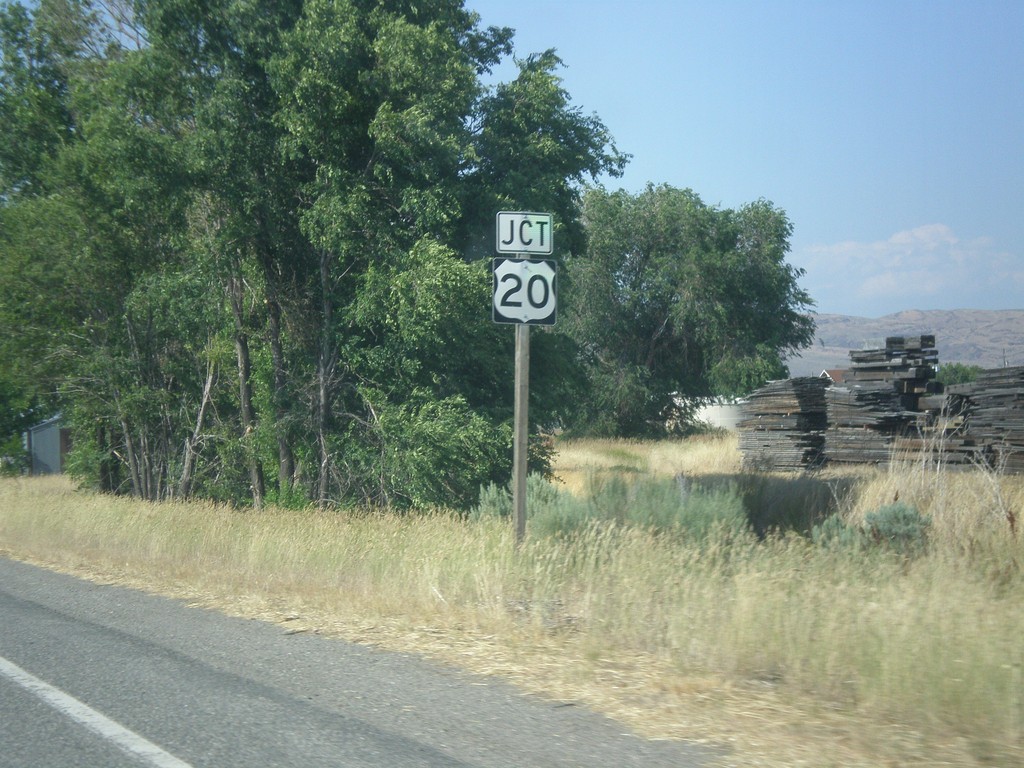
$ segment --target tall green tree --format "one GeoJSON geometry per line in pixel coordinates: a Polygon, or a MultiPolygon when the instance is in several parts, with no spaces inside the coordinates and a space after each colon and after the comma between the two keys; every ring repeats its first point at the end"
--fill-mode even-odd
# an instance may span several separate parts
{"type": "Polygon", "coordinates": [[[5,140],[0,147],[0,196],[8,200],[12,194],[38,194],[44,189],[43,178],[48,161],[61,144],[74,138],[74,120],[70,107],[68,62],[77,56],[76,41],[60,35],[54,24],[45,23],[54,17],[54,2],[42,2],[35,15],[20,3],[4,3],[0,8],[0,129],[5,140]]]}
{"type": "Polygon", "coordinates": [[[608,134],[598,119],[581,117],[560,87],[552,57],[526,62],[514,83],[487,91],[479,77],[510,51],[510,29],[478,29],[477,18],[456,1],[382,3],[365,13],[357,2],[310,2],[276,64],[278,86],[285,100],[282,118],[290,131],[289,150],[307,157],[316,169],[316,180],[304,189],[309,204],[302,227],[320,255],[314,411],[318,471],[315,498],[325,502],[333,483],[349,484],[367,498],[471,501],[480,483],[507,475],[510,408],[511,401],[510,336],[491,327],[486,319],[490,280],[482,263],[464,264],[482,254],[472,248],[492,228],[495,210],[510,205],[540,207],[555,205],[566,222],[575,221],[578,179],[619,168],[621,156],[607,148],[608,134]],[[505,174],[501,165],[540,143],[553,162],[505,174]],[[443,440],[437,425],[461,423],[467,427],[443,440]],[[447,497],[428,481],[431,476],[446,477],[447,497]],[[455,461],[454,444],[466,453],[464,461],[455,461]],[[517,108],[528,120],[512,120],[517,108]]]}
{"type": "MultiPolygon", "coordinates": [[[[486,36],[476,31],[473,17],[454,2],[364,4],[313,0],[305,5],[303,17],[287,37],[274,65],[276,87],[283,99],[280,121],[289,133],[284,145],[294,156],[306,158],[315,169],[314,179],[302,189],[308,204],[302,214],[303,231],[317,253],[318,268],[310,285],[314,290],[315,361],[311,408],[316,439],[316,499],[323,505],[331,494],[332,478],[346,483],[365,474],[353,465],[372,435],[381,441],[380,403],[374,404],[368,392],[379,391],[372,371],[364,370],[365,360],[380,357],[364,351],[379,330],[364,301],[361,313],[353,313],[367,280],[381,273],[394,280],[406,254],[424,237],[447,243],[460,214],[457,190],[469,145],[465,120],[478,93],[477,71],[495,59],[505,33],[486,36]]],[[[356,482],[365,496],[370,486],[356,482]]]]}
{"type": "Polygon", "coordinates": [[[475,162],[468,178],[464,223],[468,250],[479,255],[493,256],[493,229],[496,210],[534,210],[554,213],[559,254],[578,253],[584,248],[579,212],[584,183],[603,175],[620,176],[630,156],[619,152],[608,130],[598,116],[585,114],[582,109],[573,105],[570,94],[564,89],[559,71],[564,64],[553,49],[518,60],[519,75],[508,83],[500,83],[482,95],[473,125],[475,162]]]}
{"type": "Polygon", "coordinates": [[[683,404],[712,396],[744,394],[771,378],[785,377],[784,355],[811,343],[814,323],[806,314],[812,299],[798,286],[802,271],[785,262],[792,226],[784,212],[763,199],[736,210],[712,208],[691,190],[650,185],[638,195],[590,188],[584,198],[583,219],[589,241],[587,252],[569,259],[568,272],[576,295],[567,313],[566,327],[580,348],[587,364],[592,391],[574,426],[597,433],[635,436],[662,432],[666,423],[685,423],[683,404]]]}
{"type": "MultiPolygon", "coordinates": [[[[42,0],[36,9],[5,5],[2,136],[36,141],[25,157],[1,156],[0,317],[12,331],[0,350],[26,384],[45,380],[75,431],[74,470],[105,488],[156,499],[197,494],[259,506],[266,496],[326,504],[352,499],[401,504],[470,504],[481,484],[507,476],[511,430],[511,335],[489,321],[488,234],[499,206],[552,210],[564,228],[566,252],[579,246],[578,207],[583,180],[620,171],[624,162],[599,119],[576,110],[560,83],[554,54],[528,57],[513,82],[485,89],[480,78],[511,51],[511,30],[487,28],[457,0],[170,0],[108,3],[102,15],[86,0],[42,0]],[[534,167],[505,169],[521,155],[534,167]]],[[[536,351],[551,372],[573,358],[564,335],[539,333],[536,351]]],[[[533,410],[539,422],[550,422],[568,398],[566,386],[537,377],[557,395],[533,410]]]]}
{"type": "Polygon", "coordinates": [[[104,225],[79,204],[66,159],[81,146],[88,106],[84,93],[102,78],[102,59],[113,46],[108,32],[87,0],[42,0],[30,9],[17,2],[0,4],[0,222],[0,322],[6,331],[0,339],[0,350],[7,375],[45,408],[55,409],[57,393],[67,367],[60,359],[88,344],[82,324],[95,323],[108,306],[94,271],[110,243],[101,234],[104,225]]]}
{"type": "Polygon", "coordinates": [[[263,453],[258,446],[260,432],[272,434],[277,447],[275,485],[287,494],[295,480],[295,456],[289,409],[291,372],[286,361],[282,327],[289,294],[301,280],[310,249],[298,230],[299,216],[294,202],[297,188],[305,181],[306,167],[287,158],[280,150],[282,131],[274,119],[280,107],[267,68],[280,49],[280,36],[294,26],[303,8],[299,0],[274,0],[259,2],[168,0],[144,6],[141,18],[148,31],[151,58],[164,74],[168,96],[150,92],[152,106],[165,109],[161,101],[185,107],[192,128],[184,137],[189,166],[195,177],[190,215],[205,235],[192,243],[195,257],[209,260],[220,275],[233,323],[238,387],[238,436],[245,450],[252,500],[259,507],[266,493],[263,453]],[[257,403],[257,377],[269,373],[256,367],[257,347],[269,347],[270,402],[257,403]]]}
{"type": "Polygon", "coordinates": [[[2,237],[0,311],[10,331],[0,352],[53,409],[60,407],[75,430],[76,468],[108,490],[126,490],[153,499],[175,494],[176,459],[182,442],[176,422],[188,409],[188,379],[169,363],[192,345],[184,332],[193,326],[174,316],[154,316],[155,296],[165,293],[164,307],[190,282],[173,277],[189,265],[182,244],[192,180],[184,140],[196,122],[181,100],[158,109],[154,95],[168,92],[167,76],[141,34],[128,34],[135,18],[126,12],[118,23],[86,0],[45,0],[30,11],[13,5],[4,11],[18,18],[24,33],[5,40],[4,70],[47,71],[33,86],[36,99],[10,92],[22,109],[4,114],[3,137],[27,135],[36,123],[49,124],[49,137],[60,127],[59,140],[43,144],[16,176],[5,169],[6,190],[0,211],[2,237]],[[40,90],[62,106],[58,121],[28,107],[40,102],[40,90]]]}

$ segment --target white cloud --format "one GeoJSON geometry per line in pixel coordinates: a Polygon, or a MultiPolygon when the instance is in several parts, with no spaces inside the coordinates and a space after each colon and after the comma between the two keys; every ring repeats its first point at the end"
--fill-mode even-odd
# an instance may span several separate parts
{"type": "Polygon", "coordinates": [[[929,224],[896,233],[884,240],[869,242],[847,241],[806,246],[793,254],[793,262],[807,271],[803,284],[817,303],[819,312],[877,316],[908,309],[945,309],[966,308],[1003,309],[1024,307],[1024,258],[997,247],[990,238],[963,240],[946,224],[929,224]]]}

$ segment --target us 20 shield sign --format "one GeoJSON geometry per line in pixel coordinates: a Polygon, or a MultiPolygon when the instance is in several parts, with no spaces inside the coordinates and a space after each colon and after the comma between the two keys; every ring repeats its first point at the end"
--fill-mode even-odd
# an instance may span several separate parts
{"type": "Polygon", "coordinates": [[[556,264],[553,260],[496,258],[492,260],[493,284],[493,296],[492,319],[498,323],[545,325],[555,325],[557,306],[556,264]]]}

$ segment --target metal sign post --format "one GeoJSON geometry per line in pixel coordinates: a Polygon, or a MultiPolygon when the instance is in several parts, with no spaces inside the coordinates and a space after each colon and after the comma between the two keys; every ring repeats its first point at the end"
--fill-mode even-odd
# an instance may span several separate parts
{"type": "Polygon", "coordinates": [[[525,538],[527,513],[528,417],[530,341],[530,325],[523,323],[516,326],[515,349],[514,435],[513,452],[513,506],[515,518],[515,542],[518,547],[525,538]]]}
{"type": "Polygon", "coordinates": [[[513,257],[495,258],[492,262],[493,286],[492,320],[499,323],[516,324],[515,355],[513,472],[512,488],[515,523],[515,542],[518,547],[525,538],[527,513],[528,417],[529,386],[530,324],[554,325],[557,312],[557,293],[555,261],[527,258],[533,255],[549,255],[553,252],[552,215],[545,213],[513,212],[498,212],[496,219],[496,251],[513,257]]]}

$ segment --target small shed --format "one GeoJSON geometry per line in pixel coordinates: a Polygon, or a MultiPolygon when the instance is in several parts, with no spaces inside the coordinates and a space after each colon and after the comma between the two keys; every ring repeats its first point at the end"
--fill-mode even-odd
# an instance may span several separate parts
{"type": "Polygon", "coordinates": [[[66,456],[70,449],[70,430],[62,426],[60,414],[32,427],[25,434],[26,449],[30,456],[30,474],[35,475],[63,473],[66,456]]]}

